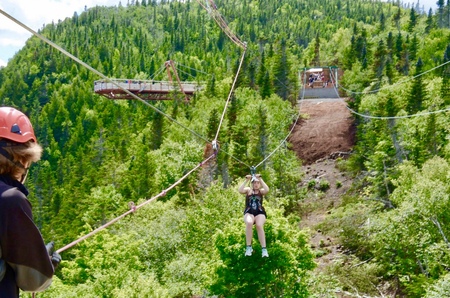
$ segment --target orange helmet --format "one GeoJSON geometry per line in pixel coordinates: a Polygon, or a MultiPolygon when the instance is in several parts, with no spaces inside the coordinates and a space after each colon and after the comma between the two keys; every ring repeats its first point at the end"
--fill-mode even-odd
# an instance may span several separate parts
{"type": "Polygon", "coordinates": [[[36,142],[36,139],[32,125],[29,119],[25,114],[14,108],[10,107],[0,107],[0,138],[4,138],[18,143],[25,143],[31,140],[31,141],[36,142]]]}

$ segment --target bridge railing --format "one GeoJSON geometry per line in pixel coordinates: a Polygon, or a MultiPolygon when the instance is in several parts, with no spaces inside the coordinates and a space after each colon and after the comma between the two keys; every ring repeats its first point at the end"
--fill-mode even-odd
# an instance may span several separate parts
{"type": "MultiPolygon", "coordinates": [[[[148,92],[155,93],[166,93],[177,90],[180,90],[180,85],[167,81],[142,80],[120,79],[111,79],[115,84],[106,80],[98,80],[94,82],[94,90],[96,93],[109,92],[114,92],[114,90],[121,90],[121,88],[128,90],[134,93],[144,93],[148,92]],[[119,85],[120,87],[116,86],[119,85]]],[[[184,93],[193,93],[202,89],[202,86],[195,82],[182,82],[181,85],[183,89],[184,93]]]]}

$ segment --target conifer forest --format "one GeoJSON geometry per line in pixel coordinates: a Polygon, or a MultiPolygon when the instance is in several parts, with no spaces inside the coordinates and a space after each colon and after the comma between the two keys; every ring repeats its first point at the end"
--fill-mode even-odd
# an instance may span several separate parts
{"type": "MultiPolygon", "coordinates": [[[[123,0],[119,5],[88,7],[80,14],[43,26],[38,33],[98,72],[93,71],[35,35],[0,71],[0,105],[17,107],[29,116],[44,152],[41,160],[32,166],[26,183],[35,221],[46,241],[54,241],[58,249],[90,233],[128,212],[127,216],[60,253],[63,259],[49,288],[35,297],[434,297],[450,297],[450,1],[438,0],[436,10],[425,11],[421,5],[405,5],[401,1],[357,0],[123,0]],[[353,179],[351,187],[320,228],[335,237],[344,252],[328,267],[317,270],[316,258],[328,252],[310,246],[309,231],[299,228],[302,220],[298,205],[316,189],[301,185],[303,160],[299,159],[286,138],[299,115],[298,104],[305,84],[300,75],[303,69],[336,65],[341,71],[339,94],[347,103],[357,130],[352,154],[336,161],[340,169],[353,179]],[[245,258],[244,198],[236,189],[253,170],[260,173],[271,189],[264,202],[268,215],[265,229],[270,258],[261,258],[260,253],[245,258]],[[164,100],[112,99],[94,92],[94,85],[102,78],[99,73],[107,78],[140,81],[189,81],[200,87],[188,100],[178,87],[164,100]],[[167,67],[167,60],[175,63],[176,73],[167,67]]],[[[254,250],[260,251],[255,231],[254,250]]],[[[22,292],[21,297],[32,297],[31,293],[22,292]]]]}

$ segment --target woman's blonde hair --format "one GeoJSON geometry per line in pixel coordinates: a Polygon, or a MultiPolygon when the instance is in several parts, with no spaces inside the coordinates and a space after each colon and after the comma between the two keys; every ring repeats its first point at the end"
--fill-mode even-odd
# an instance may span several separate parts
{"type": "Polygon", "coordinates": [[[12,161],[0,154],[0,174],[4,174],[9,175],[13,177],[19,177],[25,172],[25,168],[20,167],[16,162],[24,165],[39,161],[41,157],[43,149],[40,145],[35,142],[30,141],[23,143],[12,142],[6,139],[0,139],[1,143],[5,144],[2,148],[9,153],[13,160],[12,161]]]}

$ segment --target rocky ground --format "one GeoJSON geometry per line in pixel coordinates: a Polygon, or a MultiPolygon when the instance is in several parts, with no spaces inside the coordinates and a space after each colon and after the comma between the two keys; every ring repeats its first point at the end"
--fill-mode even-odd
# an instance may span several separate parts
{"type": "Polygon", "coordinates": [[[350,112],[342,99],[321,99],[304,100],[298,103],[302,119],[296,126],[289,140],[293,146],[296,153],[303,162],[302,170],[304,175],[302,186],[307,186],[314,180],[317,189],[323,183],[328,184],[329,188],[325,191],[312,192],[299,206],[301,214],[301,228],[310,231],[310,237],[311,246],[314,250],[323,252],[316,260],[319,270],[327,266],[340,252],[340,246],[332,236],[324,234],[319,225],[329,216],[330,210],[336,207],[341,203],[342,197],[349,189],[352,183],[351,179],[336,167],[336,161],[338,157],[346,158],[351,152],[355,139],[355,128],[350,112]]]}

